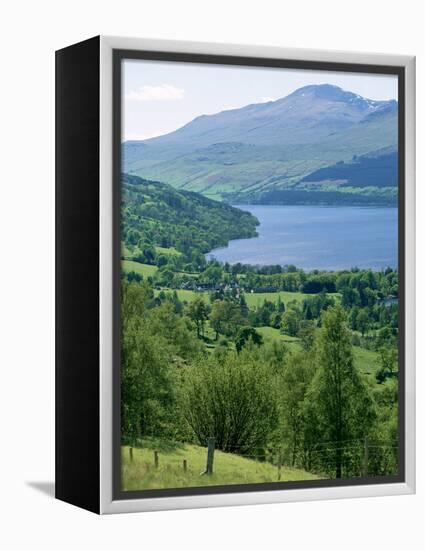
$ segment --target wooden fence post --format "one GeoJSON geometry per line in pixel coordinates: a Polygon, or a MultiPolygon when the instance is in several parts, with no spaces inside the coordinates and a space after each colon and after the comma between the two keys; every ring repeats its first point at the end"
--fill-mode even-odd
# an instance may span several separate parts
{"type": "Polygon", "coordinates": [[[206,470],[200,475],[211,475],[213,472],[214,451],[215,447],[215,438],[209,438],[208,440],[207,459],[206,470]]]}
{"type": "Polygon", "coordinates": [[[278,481],[282,480],[281,479],[281,475],[282,459],[282,454],[281,450],[279,450],[278,461],[278,481]]]}
{"type": "Polygon", "coordinates": [[[215,449],[215,438],[209,438],[208,442],[207,461],[207,474],[212,474],[213,472],[214,451],[215,449]]]}
{"type": "Polygon", "coordinates": [[[185,459],[183,459],[183,468],[184,472],[187,472],[187,460],[185,459]]]}
{"type": "Polygon", "coordinates": [[[130,461],[133,462],[133,449],[131,446],[129,449],[130,461]]]}
{"type": "Polygon", "coordinates": [[[364,451],[363,470],[363,475],[366,476],[368,475],[368,471],[369,451],[369,446],[368,437],[366,436],[364,440],[364,451]]]}
{"type": "Polygon", "coordinates": [[[155,468],[158,468],[159,462],[159,460],[158,451],[154,451],[154,462],[155,468]]]}

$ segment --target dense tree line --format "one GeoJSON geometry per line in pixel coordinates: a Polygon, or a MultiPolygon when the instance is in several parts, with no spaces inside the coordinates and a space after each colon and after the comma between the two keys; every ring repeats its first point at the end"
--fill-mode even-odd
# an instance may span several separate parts
{"type": "MultiPolygon", "coordinates": [[[[269,274],[267,270],[259,266],[246,266],[244,270],[238,269],[238,263],[233,266],[223,265],[213,260],[208,262],[198,260],[204,264],[192,272],[185,272],[184,258],[178,255],[171,254],[167,256],[159,255],[156,261],[159,268],[157,274],[152,278],[152,282],[156,287],[166,286],[172,288],[203,288],[220,290],[220,287],[228,286],[240,288],[243,292],[277,292],[281,291],[296,292],[302,292],[307,294],[332,293],[340,293],[342,297],[342,304],[349,308],[354,306],[363,307],[371,307],[385,299],[398,297],[398,272],[389,268],[380,272],[369,270],[360,270],[356,268],[333,272],[322,272],[318,271],[306,272],[297,268],[286,270],[282,269],[278,272],[269,274]]],[[[129,279],[138,278],[135,273],[130,273],[125,276],[129,279]]],[[[191,265],[191,269],[196,269],[191,265]]]]}
{"type": "Polygon", "coordinates": [[[393,187],[383,187],[371,186],[369,187],[361,187],[339,188],[339,191],[332,190],[277,189],[270,191],[263,192],[241,193],[222,193],[223,197],[231,203],[241,204],[302,205],[321,205],[344,206],[397,206],[397,189],[393,187]]]}
{"type": "MultiPolygon", "coordinates": [[[[265,342],[252,324],[252,314],[241,296],[211,296],[209,302],[201,295],[189,304],[181,303],[175,291],[163,291],[156,295],[150,283],[122,282],[122,440],[136,445],[139,438],[149,435],[205,445],[208,437],[215,436],[218,449],[274,462],[277,456],[289,464],[332,477],[361,475],[363,471],[364,441],[367,436],[376,443],[370,451],[369,474],[395,473],[397,469],[397,380],[395,376],[397,359],[390,347],[381,347],[380,384],[369,381],[356,369],[353,359],[352,331],[349,323],[349,311],[324,293],[303,304],[275,302],[272,313],[282,315],[281,330],[291,330],[284,320],[290,311],[299,316],[297,334],[303,344],[300,352],[291,352],[283,342],[265,342]],[[216,344],[211,350],[206,347],[205,323],[214,329],[216,344]]],[[[268,311],[272,307],[265,302],[261,309],[268,311]]]]}

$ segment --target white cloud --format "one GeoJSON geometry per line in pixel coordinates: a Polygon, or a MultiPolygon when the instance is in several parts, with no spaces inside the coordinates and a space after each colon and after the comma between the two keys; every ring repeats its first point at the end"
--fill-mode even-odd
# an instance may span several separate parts
{"type": "Polygon", "coordinates": [[[142,101],[166,101],[183,99],[186,90],[167,84],[162,84],[157,86],[146,85],[142,86],[137,90],[131,90],[125,94],[125,100],[142,101]]]}

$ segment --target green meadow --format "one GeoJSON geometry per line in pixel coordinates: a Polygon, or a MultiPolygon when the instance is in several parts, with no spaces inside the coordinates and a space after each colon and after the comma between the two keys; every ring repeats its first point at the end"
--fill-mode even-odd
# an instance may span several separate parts
{"type": "Polygon", "coordinates": [[[154,276],[158,269],[157,266],[153,265],[143,264],[135,261],[129,260],[121,260],[122,269],[125,273],[134,272],[144,277],[149,277],[154,276]]]}
{"type": "Polygon", "coordinates": [[[245,297],[247,304],[250,308],[254,307],[258,307],[263,304],[264,300],[270,301],[274,303],[281,299],[285,303],[289,301],[295,301],[300,303],[306,298],[312,295],[310,295],[300,292],[279,291],[281,292],[260,292],[246,293],[245,297]]]}
{"type": "Polygon", "coordinates": [[[189,444],[182,444],[168,448],[161,442],[151,441],[146,448],[132,448],[133,459],[130,458],[130,449],[127,445],[122,447],[122,490],[161,489],[171,487],[198,487],[212,485],[245,484],[250,483],[263,483],[281,481],[292,481],[318,479],[316,475],[302,470],[285,466],[281,467],[280,472],[278,467],[268,462],[261,462],[233,454],[216,450],[214,455],[213,475],[200,475],[205,471],[207,448],[189,444]],[[155,467],[154,450],[160,448],[158,452],[158,467],[155,467]],[[186,459],[186,472],[183,464],[186,459]]]}

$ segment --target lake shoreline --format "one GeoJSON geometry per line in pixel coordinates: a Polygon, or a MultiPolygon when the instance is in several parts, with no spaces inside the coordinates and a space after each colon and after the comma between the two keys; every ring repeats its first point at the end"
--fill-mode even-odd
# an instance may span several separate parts
{"type": "Polygon", "coordinates": [[[205,255],[208,260],[215,259],[223,263],[234,264],[238,263],[262,266],[267,265],[293,265],[306,271],[340,271],[355,268],[379,271],[388,267],[397,269],[397,224],[398,208],[391,206],[378,206],[282,205],[232,204],[235,208],[251,213],[261,222],[257,228],[258,236],[247,239],[232,239],[227,246],[214,249],[205,255]]]}

